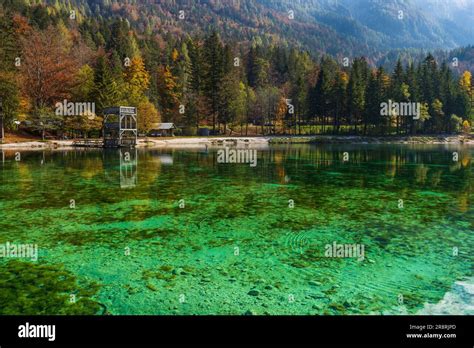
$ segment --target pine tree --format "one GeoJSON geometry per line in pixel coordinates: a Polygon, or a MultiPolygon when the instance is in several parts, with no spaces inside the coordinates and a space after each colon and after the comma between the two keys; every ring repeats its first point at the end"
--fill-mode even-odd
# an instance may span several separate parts
{"type": "Polygon", "coordinates": [[[366,110],[367,114],[368,122],[376,127],[376,129],[380,127],[382,120],[380,113],[380,104],[382,101],[382,97],[381,95],[382,89],[379,83],[378,75],[384,72],[381,66],[377,71],[370,73],[369,80],[367,88],[366,105],[366,110]]]}
{"type": "MultiPolygon", "coordinates": [[[[365,111],[366,101],[366,89],[368,73],[368,67],[365,58],[358,58],[354,60],[351,68],[348,89],[348,109],[350,116],[350,122],[354,127],[355,134],[357,132],[357,126],[361,121],[365,111]]],[[[368,122],[364,120],[364,132],[365,134],[368,122]]]]}
{"type": "Polygon", "coordinates": [[[341,71],[337,74],[334,88],[335,106],[334,120],[333,127],[333,133],[338,134],[340,130],[341,123],[347,114],[347,87],[349,79],[348,75],[345,71],[341,71]]]}
{"type": "Polygon", "coordinates": [[[335,93],[334,86],[338,69],[337,63],[331,57],[324,57],[321,61],[320,69],[314,91],[313,104],[311,109],[317,117],[319,117],[323,125],[323,133],[327,122],[328,118],[334,116],[336,99],[335,98],[335,93]]]}
{"type": "MultiPolygon", "coordinates": [[[[404,73],[402,64],[400,58],[397,61],[396,66],[392,75],[391,81],[390,92],[390,96],[393,101],[398,102],[404,102],[404,96],[402,90],[402,85],[404,82],[404,73]]],[[[396,133],[400,135],[401,120],[401,116],[396,114],[396,133]]]]}
{"type": "Polygon", "coordinates": [[[137,42],[135,36],[131,30],[127,20],[117,19],[112,23],[111,27],[110,40],[107,40],[107,50],[114,50],[118,52],[122,60],[126,58],[132,59],[140,55],[140,53],[137,42]]]}
{"type": "Polygon", "coordinates": [[[255,48],[251,46],[247,56],[247,65],[246,63],[247,71],[247,81],[250,87],[254,88],[257,86],[256,67],[256,60],[257,58],[255,48]]]}
{"type": "Polygon", "coordinates": [[[445,131],[448,124],[445,119],[445,114],[443,110],[443,105],[441,101],[438,99],[436,97],[431,106],[431,112],[433,123],[433,130],[436,132],[441,132],[445,131]]]}
{"type": "MultiPolygon", "coordinates": [[[[420,102],[421,98],[420,97],[419,87],[417,79],[417,75],[414,64],[410,63],[406,69],[405,76],[404,80],[408,87],[408,90],[410,97],[407,99],[411,102],[420,102]]],[[[406,125],[406,133],[411,133],[412,135],[415,131],[415,120],[412,118],[408,118],[406,125]]]]}
{"type": "Polygon", "coordinates": [[[186,124],[189,126],[194,126],[199,129],[199,124],[203,115],[206,114],[206,105],[203,94],[204,67],[202,47],[200,45],[198,39],[193,40],[188,40],[189,64],[188,68],[189,72],[187,91],[186,124]]]}
{"type": "Polygon", "coordinates": [[[96,104],[96,112],[101,114],[104,108],[119,105],[122,100],[122,91],[120,91],[117,85],[116,81],[113,80],[110,68],[107,60],[105,56],[101,56],[98,60],[94,75],[94,83],[95,87],[92,93],[92,96],[96,104]]]}
{"type": "Polygon", "coordinates": [[[8,129],[12,124],[13,120],[17,117],[20,105],[20,97],[18,91],[18,87],[15,75],[13,72],[0,71],[0,100],[1,104],[0,106],[3,117],[3,127],[8,129]]]}
{"type": "Polygon", "coordinates": [[[76,74],[75,78],[76,82],[72,90],[72,95],[75,100],[83,102],[89,101],[92,95],[94,88],[94,71],[89,65],[85,65],[80,68],[76,74]]]}
{"type": "Polygon", "coordinates": [[[472,74],[468,71],[464,71],[459,80],[458,85],[458,91],[454,93],[454,98],[455,100],[453,110],[456,114],[460,116],[464,119],[472,122],[474,118],[474,110],[473,105],[474,98],[472,86],[472,74]]]}
{"type": "Polygon", "coordinates": [[[15,32],[11,18],[5,15],[0,17],[0,70],[12,71],[16,70],[14,63],[15,63],[15,58],[20,56],[19,51],[17,43],[18,38],[15,32]]]}
{"type": "Polygon", "coordinates": [[[219,111],[219,89],[224,75],[223,60],[223,48],[219,36],[215,30],[205,39],[203,51],[204,55],[204,71],[203,88],[204,94],[209,100],[212,119],[213,134],[215,134],[216,130],[216,123],[218,119],[219,111]]]}
{"type": "Polygon", "coordinates": [[[243,107],[244,106],[240,104],[241,100],[240,92],[241,94],[240,84],[238,80],[235,75],[231,74],[227,74],[222,80],[220,85],[219,100],[219,122],[224,124],[224,134],[226,133],[228,124],[234,122],[242,112],[243,107]]]}
{"type": "Polygon", "coordinates": [[[189,54],[191,65],[189,82],[189,86],[192,91],[199,94],[202,90],[203,86],[202,84],[204,67],[202,54],[203,56],[202,50],[196,39],[195,41],[190,40],[188,45],[189,49],[189,54]]]}

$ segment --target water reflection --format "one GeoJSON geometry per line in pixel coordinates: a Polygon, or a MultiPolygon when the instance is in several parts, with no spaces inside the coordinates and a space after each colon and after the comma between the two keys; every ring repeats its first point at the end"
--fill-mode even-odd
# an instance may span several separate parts
{"type": "Polygon", "coordinates": [[[167,154],[163,154],[158,156],[160,163],[164,165],[172,165],[173,163],[173,159],[172,155],[167,154]]]}
{"type": "Polygon", "coordinates": [[[134,188],[137,184],[137,176],[138,154],[136,147],[135,149],[128,149],[124,150],[119,148],[120,160],[120,188],[134,188]]]}
{"type": "Polygon", "coordinates": [[[67,176],[73,169],[80,177],[91,179],[103,174],[107,181],[124,189],[137,187],[140,179],[142,185],[150,185],[159,177],[161,172],[166,170],[168,183],[173,186],[173,181],[185,180],[189,173],[199,172],[203,175],[215,174],[239,181],[243,178],[251,180],[284,184],[312,183],[312,185],[332,184],[324,180],[329,174],[335,183],[339,175],[350,174],[353,179],[350,184],[364,186],[384,177],[392,180],[403,181],[403,185],[417,186],[443,187],[449,190],[458,190],[464,193],[471,192],[472,162],[473,148],[465,146],[453,147],[434,145],[342,145],[285,145],[273,146],[267,149],[257,149],[257,167],[253,168],[246,164],[232,163],[217,163],[217,151],[212,149],[204,152],[198,150],[146,149],[88,149],[45,151],[1,150],[2,168],[17,171],[16,176],[28,176],[28,172],[43,168],[45,172],[38,178],[47,179],[49,169],[62,167],[64,172],[54,174],[67,176]],[[459,176],[457,180],[446,180],[451,175],[459,176]],[[349,159],[344,159],[346,153],[349,159]]]}
{"type": "Polygon", "coordinates": [[[102,153],[102,166],[105,177],[107,181],[113,183],[114,187],[118,182],[121,189],[135,188],[138,183],[138,153],[137,149],[105,149],[102,153]]]}

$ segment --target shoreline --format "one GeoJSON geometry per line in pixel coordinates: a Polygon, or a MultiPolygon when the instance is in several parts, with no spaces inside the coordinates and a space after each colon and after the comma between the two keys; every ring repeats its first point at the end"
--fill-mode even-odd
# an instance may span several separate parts
{"type": "MultiPolygon", "coordinates": [[[[251,145],[253,147],[266,147],[277,144],[417,144],[440,145],[474,145],[474,135],[453,135],[413,136],[388,136],[384,137],[366,136],[315,135],[311,136],[279,136],[233,137],[229,136],[223,137],[187,137],[165,138],[139,138],[136,147],[152,149],[165,148],[208,148],[227,146],[232,146],[239,147],[251,145]]],[[[0,144],[0,150],[17,150],[74,149],[81,148],[73,146],[73,140],[51,140],[47,141],[30,141],[2,144],[0,144]]]]}

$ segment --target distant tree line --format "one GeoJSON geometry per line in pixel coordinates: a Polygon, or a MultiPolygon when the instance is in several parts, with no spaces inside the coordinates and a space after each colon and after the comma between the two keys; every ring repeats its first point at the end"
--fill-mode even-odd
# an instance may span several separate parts
{"type": "Polygon", "coordinates": [[[158,121],[173,122],[182,128],[185,134],[195,134],[199,127],[208,127],[216,134],[306,134],[315,133],[379,135],[443,133],[469,130],[471,121],[472,75],[466,70],[461,76],[455,75],[446,63],[439,65],[431,54],[418,64],[403,65],[399,59],[393,71],[385,71],[382,67],[372,68],[363,56],[343,62],[326,55],[317,60],[306,51],[278,45],[260,45],[253,42],[223,42],[215,29],[204,36],[168,35],[165,40],[146,31],[138,31],[122,18],[104,19],[99,16],[85,17],[78,8],[76,19],[70,19],[71,8],[58,3],[48,6],[40,4],[16,9],[14,1],[6,1],[0,9],[0,95],[6,128],[15,128],[15,120],[25,121],[35,130],[57,134],[66,132],[85,135],[100,129],[102,108],[115,105],[138,106],[140,131],[147,132],[158,121]],[[95,103],[97,117],[92,119],[84,115],[64,117],[55,113],[55,104],[64,100],[95,103]],[[389,102],[420,103],[420,117],[408,117],[399,114],[383,115],[380,105],[389,102]]]}

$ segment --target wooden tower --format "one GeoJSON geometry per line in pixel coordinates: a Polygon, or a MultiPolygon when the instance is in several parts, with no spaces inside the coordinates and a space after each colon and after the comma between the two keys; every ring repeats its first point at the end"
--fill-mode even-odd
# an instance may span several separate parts
{"type": "Polygon", "coordinates": [[[104,116],[103,133],[103,147],[136,147],[138,135],[137,122],[137,111],[136,107],[120,106],[106,108],[103,112],[104,116]]]}

